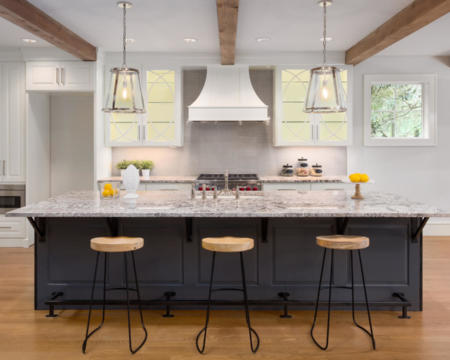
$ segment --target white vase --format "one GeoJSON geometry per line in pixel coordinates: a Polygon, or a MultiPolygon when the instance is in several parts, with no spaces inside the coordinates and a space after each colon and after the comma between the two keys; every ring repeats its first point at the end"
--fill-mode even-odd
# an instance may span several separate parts
{"type": "Polygon", "coordinates": [[[142,174],[143,178],[148,179],[150,176],[150,169],[142,169],[142,174]]]}
{"type": "Polygon", "coordinates": [[[129,165],[125,172],[124,171],[124,175],[122,179],[123,186],[125,187],[127,194],[123,197],[126,199],[134,199],[138,197],[139,196],[135,193],[138,189],[140,181],[139,174],[139,170],[133,165],[129,165]]]}
{"type": "Polygon", "coordinates": [[[126,169],[121,169],[120,172],[121,177],[123,178],[124,176],[124,172],[125,174],[126,169]]]}

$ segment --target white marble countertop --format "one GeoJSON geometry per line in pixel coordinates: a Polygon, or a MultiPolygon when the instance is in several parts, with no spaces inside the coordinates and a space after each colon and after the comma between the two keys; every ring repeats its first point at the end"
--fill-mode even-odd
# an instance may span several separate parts
{"type": "Polygon", "coordinates": [[[203,200],[199,197],[193,201],[190,197],[190,192],[174,190],[175,191],[147,191],[139,192],[139,197],[135,204],[126,203],[123,198],[114,200],[100,200],[98,192],[72,192],[9,212],[6,216],[25,217],[231,217],[373,217],[450,217],[450,211],[445,212],[429,205],[413,202],[397,195],[384,193],[370,192],[364,194],[365,200],[351,200],[351,193],[343,190],[311,191],[280,191],[254,192],[237,200],[233,197],[215,200],[211,198],[203,200]]]}
{"type": "MultiPolygon", "coordinates": [[[[347,178],[346,176],[332,176],[312,177],[313,176],[302,177],[294,176],[289,177],[283,176],[260,176],[260,181],[264,183],[323,183],[332,182],[337,183],[346,182],[347,178]]],[[[143,183],[190,183],[194,182],[197,178],[197,176],[155,176],[151,175],[149,178],[145,178],[141,177],[140,180],[143,183]]],[[[98,181],[120,181],[122,180],[120,176],[113,176],[107,178],[101,179],[98,181]]]]}

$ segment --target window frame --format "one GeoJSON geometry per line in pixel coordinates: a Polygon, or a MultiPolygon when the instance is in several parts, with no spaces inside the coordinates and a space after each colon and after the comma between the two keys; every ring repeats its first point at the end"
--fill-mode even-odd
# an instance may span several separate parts
{"type": "Polygon", "coordinates": [[[282,80],[281,77],[282,71],[290,69],[299,70],[303,69],[307,70],[318,66],[316,65],[306,64],[308,65],[288,65],[276,66],[274,74],[274,91],[275,95],[274,100],[273,144],[277,147],[300,146],[348,146],[352,144],[353,140],[353,122],[352,118],[353,104],[353,66],[351,65],[334,64],[337,68],[347,71],[347,110],[346,114],[347,120],[347,139],[343,141],[328,141],[320,140],[320,116],[314,114],[310,114],[311,118],[311,141],[294,141],[286,142],[281,136],[281,127],[283,116],[282,80]]]}
{"type": "MultiPolygon", "coordinates": [[[[104,118],[105,124],[105,142],[107,147],[182,147],[183,145],[184,134],[183,117],[182,105],[183,101],[182,94],[182,71],[181,66],[159,66],[155,67],[145,66],[130,66],[139,70],[141,83],[142,93],[143,94],[146,113],[142,114],[137,114],[138,120],[138,134],[139,138],[137,141],[125,142],[112,141],[110,137],[110,125],[111,114],[105,114],[104,118]],[[152,70],[171,70],[175,72],[175,99],[174,103],[175,125],[175,136],[173,141],[158,142],[154,141],[150,141],[146,139],[146,133],[148,104],[147,83],[147,72],[152,70]]],[[[109,69],[105,69],[105,82],[109,81],[109,69]]],[[[109,86],[106,84],[105,89],[109,86]]]]}
{"type": "Polygon", "coordinates": [[[436,74],[369,74],[364,76],[364,141],[364,146],[433,146],[437,145],[437,138],[436,93],[437,78],[436,74]],[[371,88],[373,84],[381,84],[379,83],[402,84],[417,84],[419,83],[423,85],[422,101],[423,107],[423,125],[428,136],[423,138],[375,138],[371,137],[371,88]]]}

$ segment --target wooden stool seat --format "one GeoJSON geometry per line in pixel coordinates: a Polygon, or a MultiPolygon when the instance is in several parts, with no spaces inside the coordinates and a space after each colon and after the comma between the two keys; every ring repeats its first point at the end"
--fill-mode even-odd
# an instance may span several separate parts
{"type": "Polygon", "coordinates": [[[317,245],[325,248],[339,250],[356,250],[363,249],[369,247],[370,241],[368,237],[353,235],[329,235],[325,236],[317,236],[316,241],[317,245]]]}
{"type": "Polygon", "coordinates": [[[230,237],[211,237],[207,238],[202,238],[202,246],[204,249],[216,252],[226,252],[226,253],[247,251],[253,249],[254,245],[254,241],[252,238],[230,237]]]}
{"type": "Polygon", "coordinates": [[[91,249],[100,252],[106,252],[110,253],[117,252],[127,252],[134,251],[140,249],[144,246],[144,239],[140,237],[128,237],[119,236],[115,237],[97,237],[91,239],[90,244],[91,249]]]}

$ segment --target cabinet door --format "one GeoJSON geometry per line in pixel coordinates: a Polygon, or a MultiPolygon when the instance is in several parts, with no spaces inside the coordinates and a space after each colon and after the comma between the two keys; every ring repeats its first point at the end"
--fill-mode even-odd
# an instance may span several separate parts
{"type": "Polygon", "coordinates": [[[35,90],[40,91],[59,90],[61,86],[60,85],[60,69],[57,63],[47,62],[46,63],[40,62],[28,62],[26,66],[26,90],[35,90]]]}
{"type": "Polygon", "coordinates": [[[291,190],[307,191],[311,190],[311,185],[308,183],[292,183],[287,182],[285,183],[264,183],[263,186],[263,190],[266,191],[293,191],[291,190]]]}
{"type": "Polygon", "coordinates": [[[309,85],[310,77],[309,67],[281,67],[276,69],[275,74],[275,109],[274,130],[274,146],[294,146],[311,145],[334,146],[344,146],[351,143],[351,114],[352,106],[351,67],[341,66],[341,74],[343,87],[347,97],[347,111],[343,113],[313,114],[304,112],[304,103],[309,85]]]}
{"type": "Polygon", "coordinates": [[[0,174],[3,174],[1,178],[2,182],[25,182],[25,68],[24,63],[7,63],[2,65],[2,80],[1,78],[3,113],[1,117],[2,127],[4,136],[1,140],[3,144],[3,150],[0,154],[1,163],[0,174]]]}
{"type": "Polygon", "coordinates": [[[89,91],[93,90],[92,71],[92,66],[90,63],[80,62],[60,62],[60,81],[63,89],[73,91],[89,91]]]}
{"type": "Polygon", "coordinates": [[[339,190],[341,189],[346,190],[350,190],[352,189],[351,185],[353,184],[343,183],[333,182],[329,182],[327,183],[315,183],[311,184],[311,190],[339,190]]]}

